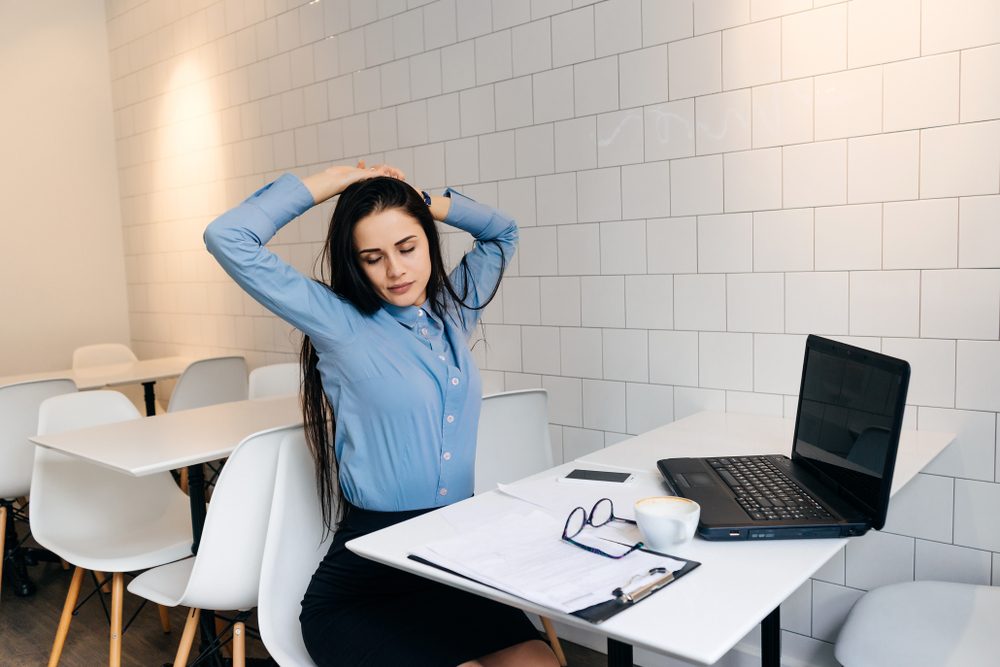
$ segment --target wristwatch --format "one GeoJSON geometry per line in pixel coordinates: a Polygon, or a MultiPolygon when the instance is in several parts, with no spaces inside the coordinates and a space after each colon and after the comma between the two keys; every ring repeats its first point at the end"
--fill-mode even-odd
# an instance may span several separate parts
{"type": "Polygon", "coordinates": [[[424,201],[427,206],[430,207],[432,202],[430,194],[426,191],[422,190],[421,192],[424,201]]]}

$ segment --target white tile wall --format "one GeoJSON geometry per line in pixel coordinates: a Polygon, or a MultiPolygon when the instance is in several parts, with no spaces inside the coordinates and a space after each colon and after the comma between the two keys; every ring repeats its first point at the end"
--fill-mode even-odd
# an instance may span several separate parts
{"type": "Polygon", "coordinates": [[[820,271],[835,270],[879,270],[882,265],[882,204],[867,204],[847,206],[818,208],[815,213],[815,268],[820,271]]]}
{"type": "Polygon", "coordinates": [[[918,315],[919,309],[920,273],[916,271],[893,271],[889,272],[860,271],[851,273],[850,286],[850,334],[855,335],[883,335],[907,337],[917,337],[919,328],[918,315]]]}
{"type": "Polygon", "coordinates": [[[997,193],[1000,176],[1000,160],[996,159],[1000,151],[1000,121],[948,126],[921,131],[920,191],[923,198],[997,193]]]}
{"type": "Polygon", "coordinates": [[[884,532],[870,531],[863,536],[852,540],[846,546],[846,585],[852,588],[867,590],[888,584],[914,580],[914,538],[884,532]]]}
{"type": "Polygon", "coordinates": [[[811,209],[800,209],[753,213],[753,266],[755,271],[807,271],[813,269],[814,241],[813,213],[811,209]]]}
{"type": "MultiPolygon", "coordinates": [[[[965,581],[998,580],[1000,533],[993,518],[1000,496],[996,414],[1000,405],[1000,89],[1000,8],[991,0],[760,1],[620,0],[327,0],[320,4],[211,2],[203,9],[156,0],[109,6],[109,47],[133,342],[145,354],[244,353],[252,363],[292,359],[296,343],[284,326],[239,291],[201,249],[200,232],[207,221],[286,169],[304,175],[334,161],[394,162],[422,189],[453,185],[519,219],[522,243],[499,296],[486,312],[486,340],[473,350],[488,390],[546,386],[557,461],[575,457],[705,408],[792,415],[806,332],[867,337],[856,342],[906,358],[913,366],[907,425],[959,432],[959,439],[893,504],[890,531],[855,541],[788,601],[785,636],[827,647],[862,588],[889,580],[961,571],[965,581]],[[214,134],[189,142],[190,119],[169,114],[170,78],[182,63],[196,64],[189,89],[209,97],[214,134]],[[193,154],[199,166],[177,174],[172,165],[193,154]],[[207,154],[218,155],[221,173],[208,174],[207,154]]],[[[283,230],[273,245],[293,266],[310,271],[333,206],[326,204],[283,230]]],[[[447,233],[444,244],[453,257],[471,246],[467,234],[447,233]]]]}
{"type": "Polygon", "coordinates": [[[962,57],[960,87],[960,99],[961,121],[966,122],[996,118],[1000,115],[1000,92],[995,84],[995,74],[1000,68],[1000,44],[986,47],[964,51],[962,57]]]}
{"type": "Polygon", "coordinates": [[[604,375],[606,379],[615,380],[625,380],[635,382],[648,382],[649,369],[648,356],[648,336],[646,331],[642,330],[614,329],[604,329],[603,334],[604,356],[604,375]]]}
{"type": "Polygon", "coordinates": [[[895,533],[938,542],[951,542],[953,523],[954,482],[952,478],[926,474],[919,474],[895,495],[892,500],[884,529],[886,533],[895,533]]]}
{"type": "Polygon", "coordinates": [[[848,140],[848,203],[856,203],[916,199],[918,194],[920,139],[918,132],[898,132],[848,140]]]}
{"type": "Polygon", "coordinates": [[[1000,266],[1000,228],[994,223],[1000,214],[1000,197],[994,196],[978,197],[961,198],[959,205],[959,266],[963,268],[986,268],[1000,266]]]}
{"type": "Polygon", "coordinates": [[[993,481],[995,465],[996,417],[991,413],[926,407],[919,410],[918,417],[918,427],[922,430],[956,433],[956,440],[924,469],[928,473],[986,481],[993,481]]]}
{"type": "Polygon", "coordinates": [[[954,338],[995,340],[1000,332],[1000,270],[970,270],[961,269],[946,271],[923,271],[921,302],[921,331],[923,336],[954,338]],[[955,298],[956,293],[962,296],[955,298]]]}
{"type": "Polygon", "coordinates": [[[932,542],[919,540],[916,542],[915,565],[915,580],[942,580],[981,585],[990,585],[991,567],[991,552],[932,542]]]}
{"type": "Polygon", "coordinates": [[[887,203],[883,207],[883,230],[884,234],[883,269],[916,268],[954,268],[957,264],[958,238],[958,201],[954,199],[936,199],[914,202],[887,203]]]}
{"type": "Polygon", "coordinates": [[[731,331],[782,333],[784,329],[784,275],[779,273],[748,273],[728,275],[727,280],[727,328],[731,331]]]}
{"type": "Polygon", "coordinates": [[[723,60],[722,80],[724,89],[728,90],[781,81],[781,19],[769,21],[762,21],[724,31],[722,40],[723,60]]]}

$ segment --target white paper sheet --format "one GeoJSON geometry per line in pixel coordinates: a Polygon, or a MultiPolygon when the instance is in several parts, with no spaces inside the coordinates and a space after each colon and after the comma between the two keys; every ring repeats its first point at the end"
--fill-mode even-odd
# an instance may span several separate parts
{"type": "MultiPolygon", "coordinates": [[[[450,570],[531,601],[566,613],[570,613],[614,598],[613,591],[617,588],[634,586],[655,568],[664,568],[672,572],[684,567],[681,561],[639,550],[617,560],[590,553],[561,539],[564,522],[534,508],[524,512],[514,512],[482,524],[477,528],[456,537],[431,543],[415,551],[415,555],[450,570]]],[[[583,537],[587,540],[600,540],[593,534],[583,537]]]]}

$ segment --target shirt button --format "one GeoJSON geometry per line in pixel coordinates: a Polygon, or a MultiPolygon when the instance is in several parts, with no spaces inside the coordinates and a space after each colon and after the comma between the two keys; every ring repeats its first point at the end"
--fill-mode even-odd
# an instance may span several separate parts
{"type": "Polygon", "coordinates": [[[455,386],[457,386],[459,383],[459,379],[457,378],[452,378],[451,380],[451,384],[455,386]]]}
{"type": "Polygon", "coordinates": [[[442,496],[446,496],[448,492],[449,491],[445,488],[441,488],[438,493],[442,496]]]}
{"type": "Polygon", "coordinates": [[[447,360],[445,359],[447,358],[443,355],[439,355],[439,359],[443,361],[447,360]]]}
{"type": "Polygon", "coordinates": [[[449,461],[450,460],[452,456],[450,452],[444,452],[443,454],[443,458],[445,461],[449,461]]]}
{"type": "Polygon", "coordinates": [[[428,329],[425,327],[424,327],[420,329],[420,333],[424,336],[427,336],[428,334],[428,329]]]}
{"type": "Polygon", "coordinates": [[[449,415],[446,417],[446,421],[449,423],[453,423],[455,418],[454,417],[453,415],[449,415]]]}
{"type": "Polygon", "coordinates": [[[418,309],[418,317],[422,317],[424,316],[424,312],[422,309],[418,309]]]}

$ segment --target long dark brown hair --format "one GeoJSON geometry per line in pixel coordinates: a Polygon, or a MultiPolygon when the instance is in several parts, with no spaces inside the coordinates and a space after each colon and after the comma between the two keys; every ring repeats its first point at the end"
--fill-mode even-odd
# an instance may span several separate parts
{"type": "MultiPolygon", "coordinates": [[[[362,314],[372,316],[378,311],[383,302],[367,278],[357,256],[353,238],[354,229],[359,221],[368,216],[389,209],[400,209],[419,223],[427,237],[431,268],[426,294],[427,305],[442,318],[450,315],[464,319],[461,307],[476,310],[484,309],[497,293],[506,259],[501,245],[493,240],[501,252],[501,272],[489,296],[482,304],[473,305],[466,302],[475,282],[464,256],[457,267],[460,289],[453,285],[444,266],[436,224],[421,195],[403,181],[388,177],[375,177],[351,184],[341,193],[332,217],[326,242],[320,259],[321,275],[317,280],[348,301],[362,314]]],[[[315,461],[317,485],[322,508],[324,524],[328,531],[335,529],[332,502],[336,496],[337,524],[345,518],[348,505],[338,481],[338,465],[333,446],[336,429],[336,418],[323,387],[318,368],[318,355],[309,337],[304,336],[300,357],[303,381],[303,412],[306,438],[315,461]]]]}

